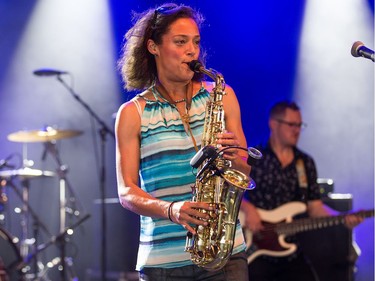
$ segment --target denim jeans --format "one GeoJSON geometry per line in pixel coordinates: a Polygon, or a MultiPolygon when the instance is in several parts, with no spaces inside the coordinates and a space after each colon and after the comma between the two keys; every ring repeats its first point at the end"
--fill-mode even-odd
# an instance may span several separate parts
{"type": "Polygon", "coordinates": [[[196,281],[201,280],[210,281],[208,280],[217,281],[248,281],[248,268],[246,256],[247,255],[243,252],[231,256],[231,257],[227,263],[222,269],[215,271],[207,271],[195,265],[186,266],[182,267],[170,268],[155,268],[147,267],[143,268],[139,274],[139,280],[142,281],[190,281],[194,280],[196,281]]]}

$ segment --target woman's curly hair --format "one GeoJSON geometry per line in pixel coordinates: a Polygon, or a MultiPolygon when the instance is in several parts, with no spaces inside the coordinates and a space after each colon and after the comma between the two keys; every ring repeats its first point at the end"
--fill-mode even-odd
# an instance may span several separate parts
{"type": "MultiPolygon", "coordinates": [[[[152,39],[156,44],[160,44],[162,40],[162,36],[167,33],[171,24],[180,18],[190,18],[194,20],[200,28],[204,20],[201,14],[188,6],[167,3],[156,9],[150,9],[140,14],[134,13],[133,20],[135,23],[132,28],[127,31],[124,38],[124,44],[122,48],[122,54],[118,62],[118,66],[121,73],[125,89],[130,90],[142,90],[151,86],[157,77],[156,65],[154,56],[148,51],[147,44],[148,40],[152,39]]],[[[192,80],[201,80],[204,75],[196,73],[192,80]]],[[[199,59],[203,62],[205,52],[201,51],[199,59]]]]}

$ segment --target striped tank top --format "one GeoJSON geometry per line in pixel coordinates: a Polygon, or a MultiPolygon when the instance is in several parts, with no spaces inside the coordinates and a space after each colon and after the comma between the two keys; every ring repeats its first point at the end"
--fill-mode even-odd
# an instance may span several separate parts
{"type": "MultiPolygon", "coordinates": [[[[145,99],[146,105],[141,115],[140,182],[141,188],[156,198],[167,201],[190,201],[192,197],[191,192],[191,187],[195,182],[195,176],[189,162],[196,152],[191,136],[186,132],[177,108],[166,101],[160,101],[154,88],[153,89],[156,100],[145,99]]],[[[140,237],[136,270],[140,270],[144,267],[157,267],[170,268],[191,265],[190,254],[184,251],[186,239],[186,231],[181,225],[171,222],[167,219],[140,216],[140,237]]],[[[200,147],[203,131],[206,103],[210,96],[208,91],[202,86],[198,93],[193,96],[189,113],[191,132],[200,147]]],[[[233,253],[237,253],[245,249],[241,227],[237,224],[236,239],[233,253]]]]}

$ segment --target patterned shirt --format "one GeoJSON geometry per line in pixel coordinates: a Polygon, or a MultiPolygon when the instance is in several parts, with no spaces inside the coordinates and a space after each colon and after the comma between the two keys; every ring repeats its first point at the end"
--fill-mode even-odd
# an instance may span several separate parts
{"type": "MultiPolygon", "coordinates": [[[[141,188],[156,198],[167,201],[192,201],[192,191],[191,187],[195,182],[195,175],[190,164],[190,160],[196,153],[192,139],[185,129],[177,108],[166,101],[161,101],[156,97],[156,101],[146,99],[146,104],[141,117],[140,178],[141,188]]],[[[167,219],[144,216],[140,216],[141,229],[138,256],[136,269],[140,270],[144,267],[157,267],[170,268],[191,265],[190,254],[184,251],[186,240],[186,231],[181,225],[171,222],[167,219]]],[[[198,145],[201,144],[205,114],[206,103],[210,96],[205,88],[201,87],[198,93],[193,96],[189,113],[191,130],[198,145]]],[[[233,255],[245,249],[244,241],[241,228],[238,221],[233,255]]],[[[155,90],[153,95],[157,96],[155,90]]]]}
{"type": "Polygon", "coordinates": [[[250,176],[256,182],[256,188],[246,193],[246,197],[257,207],[262,209],[269,210],[276,208],[286,203],[293,201],[306,201],[304,197],[305,195],[307,200],[313,200],[321,198],[319,187],[317,183],[317,173],[314,161],[311,157],[300,150],[294,147],[294,159],[288,166],[283,167],[275,154],[268,144],[256,147],[263,153],[263,158],[254,165],[253,164],[250,176]],[[298,159],[302,159],[305,167],[307,184],[307,189],[299,187],[299,183],[296,165],[298,159]]]}

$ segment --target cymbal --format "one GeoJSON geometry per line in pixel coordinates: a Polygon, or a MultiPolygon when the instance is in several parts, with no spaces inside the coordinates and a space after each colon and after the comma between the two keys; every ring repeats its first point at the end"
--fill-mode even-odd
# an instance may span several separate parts
{"type": "Polygon", "coordinates": [[[13,170],[6,170],[0,171],[0,178],[3,178],[8,179],[17,176],[24,179],[38,177],[51,177],[55,176],[55,172],[50,171],[46,171],[26,167],[24,168],[13,170]]]}
{"type": "Polygon", "coordinates": [[[8,140],[15,142],[49,142],[49,141],[62,139],[74,137],[79,135],[82,134],[82,131],[74,130],[61,130],[55,129],[51,127],[48,127],[44,130],[31,130],[29,131],[25,130],[16,132],[8,135],[8,140]]]}

